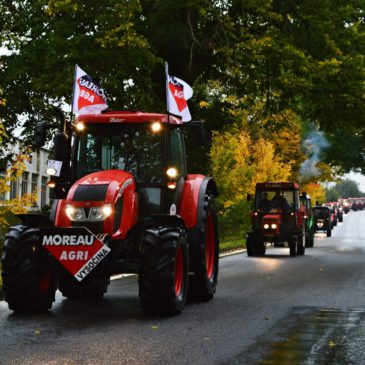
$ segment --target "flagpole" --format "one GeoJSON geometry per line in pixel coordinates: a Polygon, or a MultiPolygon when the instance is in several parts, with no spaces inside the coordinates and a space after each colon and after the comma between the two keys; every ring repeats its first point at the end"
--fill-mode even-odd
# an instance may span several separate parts
{"type": "Polygon", "coordinates": [[[169,63],[165,62],[165,66],[166,82],[166,95],[167,113],[167,121],[169,125],[170,123],[170,113],[169,96],[169,71],[168,64],[169,63]]]}
{"type": "Polygon", "coordinates": [[[167,115],[167,121],[166,142],[167,146],[166,153],[166,170],[171,167],[170,166],[170,114],[169,95],[169,71],[168,64],[169,63],[165,62],[165,66],[166,84],[166,95],[167,115]]]}
{"type": "MultiPolygon", "coordinates": [[[[78,66],[76,63],[74,73],[73,89],[71,105],[70,120],[70,126],[72,123],[73,118],[74,100],[75,96],[76,84],[77,70],[78,66]]],[[[64,131],[66,134],[66,122],[65,125],[64,131]]]]}

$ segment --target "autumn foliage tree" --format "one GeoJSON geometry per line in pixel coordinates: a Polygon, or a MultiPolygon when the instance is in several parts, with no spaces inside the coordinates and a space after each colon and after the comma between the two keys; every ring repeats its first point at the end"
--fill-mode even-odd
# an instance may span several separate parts
{"type": "Polygon", "coordinates": [[[238,124],[221,133],[214,132],[210,153],[211,163],[211,171],[216,180],[219,188],[218,207],[221,217],[221,227],[223,236],[227,238],[232,231],[236,236],[242,234],[244,230],[248,228],[249,221],[248,217],[249,205],[246,198],[248,194],[254,193],[256,183],[266,181],[285,181],[291,176],[291,168],[290,164],[284,163],[275,152],[275,147],[273,143],[261,137],[254,139],[250,134],[247,125],[238,124]]]}

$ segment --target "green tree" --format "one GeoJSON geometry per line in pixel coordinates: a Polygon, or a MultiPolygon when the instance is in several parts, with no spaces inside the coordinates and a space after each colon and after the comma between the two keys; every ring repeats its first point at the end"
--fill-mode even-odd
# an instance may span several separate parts
{"type": "Polygon", "coordinates": [[[359,188],[359,184],[357,182],[350,179],[344,179],[336,183],[333,189],[338,192],[338,197],[340,198],[359,197],[363,195],[359,188]]]}

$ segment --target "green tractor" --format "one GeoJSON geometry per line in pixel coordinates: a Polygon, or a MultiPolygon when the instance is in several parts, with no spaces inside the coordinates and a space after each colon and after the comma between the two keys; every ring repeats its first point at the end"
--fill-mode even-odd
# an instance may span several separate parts
{"type": "Polygon", "coordinates": [[[315,224],[315,220],[312,211],[311,197],[308,195],[304,192],[303,191],[300,198],[301,202],[301,209],[304,215],[305,225],[305,247],[312,247],[314,246],[315,224]]]}

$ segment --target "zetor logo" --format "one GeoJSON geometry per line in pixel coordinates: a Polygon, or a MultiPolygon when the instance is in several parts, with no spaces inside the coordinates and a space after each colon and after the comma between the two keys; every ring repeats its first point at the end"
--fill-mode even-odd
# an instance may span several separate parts
{"type": "MultiPolygon", "coordinates": [[[[73,233],[81,233],[79,234],[65,234],[65,231],[61,229],[59,234],[51,234],[49,230],[44,234],[41,241],[43,247],[53,255],[78,281],[82,281],[110,252],[110,248],[85,228],[81,228],[76,231],[72,228],[73,233]]],[[[71,233],[69,230],[67,233],[71,233]]]]}

